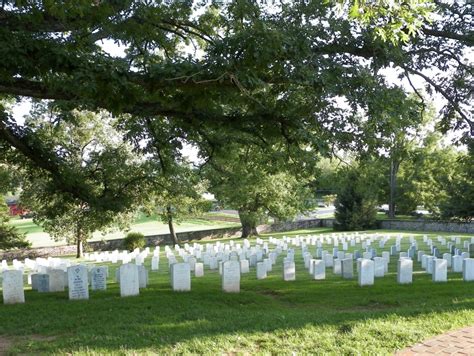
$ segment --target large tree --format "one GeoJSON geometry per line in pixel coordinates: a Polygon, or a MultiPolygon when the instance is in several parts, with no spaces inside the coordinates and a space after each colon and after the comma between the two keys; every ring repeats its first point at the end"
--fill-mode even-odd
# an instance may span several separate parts
{"type": "Polygon", "coordinates": [[[310,183],[314,178],[316,160],[310,151],[301,150],[297,161],[285,152],[284,146],[273,145],[270,149],[256,145],[241,146],[233,141],[224,146],[215,150],[213,159],[204,169],[205,175],[210,183],[209,189],[225,207],[238,210],[239,215],[242,226],[242,239],[252,235],[258,235],[257,225],[269,217],[281,219],[292,219],[299,213],[309,210],[314,199],[314,193],[310,187],[310,183]]]}
{"type": "Polygon", "coordinates": [[[90,189],[94,190],[93,194],[107,201],[94,206],[88,201],[57,189],[56,183],[46,171],[30,166],[18,152],[9,152],[17,162],[22,179],[21,201],[33,211],[35,222],[39,223],[53,238],[77,244],[77,257],[81,257],[83,252],[83,244],[92,237],[93,232],[97,230],[105,230],[114,225],[125,227],[141,198],[142,185],[147,183],[148,172],[144,167],[145,163],[132,154],[130,149],[114,131],[111,118],[105,113],[98,114],[72,111],[68,120],[64,120],[49,106],[37,105],[26,120],[25,127],[35,133],[35,137],[49,144],[61,160],[61,166],[65,168],[63,179],[78,180],[90,189]],[[118,198],[128,199],[127,210],[113,208],[115,204],[124,204],[118,198]],[[108,191],[120,192],[118,196],[111,199],[106,196],[108,191]]]}
{"type": "MultiPolygon", "coordinates": [[[[418,76],[447,100],[445,128],[472,124],[461,105],[468,102],[470,67],[463,60],[463,55],[472,42],[468,19],[472,8],[467,2],[437,2],[438,19],[420,28],[421,34],[406,42],[391,43],[376,36],[377,22],[371,22],[362,28],[338,12],[329,2],[292,2],[275,11],[244,0],[195,12],[188,2],[173,2],[169,5],[139,1],[78,1],[70,4],[32,0],[19,2],[3,2],[0,13],[0,95],[52,100],[57,108],[67,111],[76,108],[94,110],[104,109],[117,114],[128,114],[130,120],[168,121],[184,140],[197,145],[203,154],[209,152],[205,147],[221,145],[233,137],[264,142],[267,137],[282,137],[291,145],[308,144],[318,151],[329,151],[334,143],[360,140],[360,124],[355,110],[368,114],[371,103],[391,99],[385,93],[389,90],[382,69],[396,67],[404,77],[418,76]],[[126,49],[123,57],[111,56],[99,46],[103,39],[120,44],[126,49]],[[339,108],[342,99],[354,110],[339,108]],[[429,77],[425,71],[433,69],[437,73],[429,77]]],[[[105,209],[123,210],[130,201],[109,188],[98,194],[80,179],[68,179],[74,175],[48,143],[37,139],[34,132],[15,125],[6,111],[0,108],[0,140],[5,150],[13,148],[50,175],[57,189],[105,209]]],[[[379,119],[368,115],[370,121],[379,119]]]]}

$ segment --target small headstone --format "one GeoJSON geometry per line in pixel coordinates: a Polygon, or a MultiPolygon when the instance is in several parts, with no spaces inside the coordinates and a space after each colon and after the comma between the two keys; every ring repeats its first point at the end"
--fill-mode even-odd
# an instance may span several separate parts
{"type": "Polygon", "coordinates": [[[271,259],[267,258],[268,259],[264,259],[263,262],[265,263],[267,270],[267,272],[271,272],[272,270],[272,266],[271,259]]]}
{"type": "Polygon", "coordinates": [[[437,259],[437,258],[432,260],[432,278],[433,282],[447,282],[447,261],[443,259],[437,259]]]}
{"type": "Polygon", "coordinates": [[[264,262],[258,262],[257,265],[257,270],[256,268],[257,275],[257,279],[263,279],[267,278],[267,270],[266,266],[264,262]]]}
{"type": "Polygon", "coordinates": [[[172,287],[174,291],[191,291],[191,286],[190,265],[187,263],[174,263],[171,269],[172,287]]]}
{"type": "Polygon", "coordinates": [[[36,280],[37,291],[42,293],[46,293],[50,291],[49,288],[50,285],[49,280],[49,275],[47,274],[37,274],[37,282],[36,280]]]}
{"type": "Polygon", "coordinates": [[[120,266],[119,278],[120,278],[120,287],[121,297],[123,297],[139,295],[139,276],[138,267],[136,264],[128,263],[120,266]]]}
{"type": "Polygon", "coordinates": [[[341,275],[342,272],[341,263],[342,260],[338,258],[336,259],[334,259],[333,268],[333,273],[337,275],[341,275]]]}
{"type": "Polygon", "coordinates": [[[325,264],[323,260],[314,260],[313,263],[313,279],[317,280],[321,280],[325,279],[325,264]]]}
{"type": "Polygon", "coordinates": [[[352,279],[354,275],[353,260],[352,258],[347,258],[349,259],[343,259],[341,262],[342,277],[345,279],[352,279]]]}
{"type": "Polygon", "coordinates": [[[3,279],[2,281],[3,303],[8,304],[25,303],[25,296],[23,286],[23,274],[21,270],[6,270],[2,272],[3,279]]]}
{"type": "MultiPolygon", "coordinates": [[[[239,261],[230,260],[223,263],[222,284],[222,288],[224,292],[239,293],[240,291],[240,265],[239,261]]],[[[263,262],[257,263],[259,264],[263,262]]]]}
{"type": "Polygon", "coordinates": [[[249,264],[249,260],[245,259],[242,259],[240,262],[241,274],[245,274],[250,272],[249,264]]]}
{"type": "Polygon", "coordinates": [[[49,271],[49,291],[52,292],[63,292],[65,289],[65,280],[64,276],[65,274],[63,270],[55,269],[53,269],[49,271]]]}
{"type": "Polygon", "coordinates": [[[433,256],[426,256],[426,271],[428,274],[432,274],[433,272],[433,262],[435,259],[435,257],[433,256]]]}
{"type": "Polygon", "coordinates": [[[106,267],[102,266],[98,266],[100,267],[93,267],[90,272],[91,280],[91,289],[94,290],[106,290],[106,284],[107,274],[106,267]]]}
{"type": "Polygon", "coordinates": [[[374,276],[377,277],[383,277],[385,273],[385,259],[381,257],[375,257],[374,260],[374,276]]]}
{"type": "Polygon", "coordinates": [[[452,255],[449,253],[444,253],[442,256],[443,259],[447,261],[447,267],[450,268],[452,264],[452,255]]]}
{"type": "Polygon", "coordinates": [[[69,300],[76,300],[89,299],[88,280],[88,270],[86,266],[80,265],[68,267],[67,271],[68,275],[68,282],[69,300]]]}
{"type": "Polygon", "coordinates": [[[324,257],[325,268],[326,267],[332,267],[334,262],[333,256],[329,254],[326,254],[324,257]]]}
{"type": "Polygon", "coordinates": [[[143,265],[139,265],[138,267],[139,277],[139,288],[146,288],[148,283],[148,270],[143,265]]]}
{"type": "Polygon", "coordinates": [[[474,281],[474,258],[467,258],[463,260],[463,280],[466,281],[474,281]]]}
{"type": "Polygon", "coordinates": [[[203,277],[204,275],[204,264],[200,262],[196,262],[195,265],[195,277],[203,277]]]}
{"type": "Polygon", "coordinates": [[[294,281],[296,278],[295,263],[292,261],[287,261],[283,263],[283,280],[286,281],[294,281]]]}
{"type": "Polygon", "coordinates": [[[463,272],[463,259],[461,256],[457,255],[456,255],[452,257],[452,268],[453,272],[463,272]]]}
{"type": "Polygon", "coordinates": [[[40,273],[34,273],[32,274],[31,275],[31,289],[37,291],[38,289],[38,282],[40,273]]]}
{"type": "Polygon", "coordinates": [[[399,260],[397,266],[397,283],[402,284],[408,284],[412,283],[413,267],[413,261],[410,259],[405,258],[399,260]]]}
{"type": "Polygon", "coordinates": [[[360,260],[360,271],[358,275],[358,282],[359,286],[373,285],[374,283],[374,261],[367,259],[364,259],[360,260]]]}
{"type": "Polygon", "coordinates": [[[151,262],[151,270],[154,271],[158,271],[159,269],[159,256],[153,256],[151,262]]]}

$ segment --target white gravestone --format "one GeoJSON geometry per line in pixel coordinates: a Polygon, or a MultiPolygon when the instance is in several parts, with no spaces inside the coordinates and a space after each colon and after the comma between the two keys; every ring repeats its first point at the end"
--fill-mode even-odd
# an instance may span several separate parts
{"type": "Polygon", "coordinates": [[[410,259],[401,259],[398,261],[397,268],[397,283],[402,284],[408,284],[412,283],[413,267],[413,261],[410,259]]]}
{"type": "Polygon", "coordinates": [[[433,259],[432,262],[432,278],[433,282],[447,282],[447,261],[444,259],[433,259]]]}
{"type": "Polygon", "coordinates": [[[86,266],[80,265],[68,267],[67,271],[68,275],[68,285],[69,299],[74,300],[89,299],[88,280],[88,270],[86,266]]]}
{"type": "Polygon", "coordinates": [[[257,274],[257,279],[263,279],[267,278],[267,268],[265,263],[263,262],[259,262],[258,261],[256,270],[257,274]]]}
{"type": "Polygon", "coordinates": [[[49,288],[50,292],[61,292],[65,290],[64,275],[65,275],[63,270],[55,269],[48,271],[49,277],[49,288]]]}
{"type": "Polygon", "coordinates": [[[148,270],[143,265],[139,265],[141,266],[138,266],[139,280],[139,288],[146,288],[148,283],[148,270]]]}
{"type": "Polygon", "coordinates": [[[2,274],[3,278],[2,282],[3,300],[3,304],[8,304],[25,303],[25,298],[23,286],[23,274],[21,270],[5,270],[2,274]]]}
{"type": "Polygon", "coordinates": [[[200,262],[196,262],[195,265],[195,277],[203,277],[204,275],[204,264],[200,262]]]}
{"type": "Polygon", "coordinates": [[[341,260],[341,269],[342,277],[345,279],[352,279],[354,275],[353,268],[353,260],[352,258],[349,258],[341,260]]]}
{"type": "Polygon", "coordinates": [[[245,274],[250,272],[249,261],[250,260],[245,259],[241,259],[240,262],[241,274],[245,274]]]}
{"type": "Polygon", "coordinates": [[[231,261],[227,261],[223,264],[222,283],[222,289],[224,292],[239,293],[240,291],[240,265],[239,261],[229,260],[231,261]]]}
{"type": "Polygon", "coordinates": [[[269,259],[264,259],[263,262],[265,263],[267,270],[267,272],[271,272],[272,270],[272,264],[271,259],[267,258],[269,259]]]}
{"type": "Polygon", "coordinates": [[[119,278],[120,282],[120,289],[121,297],[134,296],[139,295],[139,277],[138,266],[132,263],[128,263],[120,266],[119,278]]]}
{"type": "Polygon", "coordinates": [[[333,260],[333,273],[337,275],[341,275],[342,272],[341,263],[342,260],[338,258],[333,260]]]}
{"type": "Polygon", "coordinates": [[[172,265],[171,270],[172,285],[173,291],[191,291],[191,276],[190,265],[187,263],[176,263],[172,265]]]}
{"type": "Polygon", "coordinates": [[[364,259],[360,260],[360,270],[358,276],[358,282],[359,286],[373,285],[374,283],[374,261],[367,259],[364,259]]]}
{"type": "Polygon", "coordinates": [[[37,291],[42,293],[49,292],[49,275],[47,274],[37,274],[37,282],[36,280],[37,291]]]}
{"type": "Polygon", "coordinates": [[[154,256],[152,257],[151,266],[151,270],[154,271],[158,271],[159,269],[159,256],[154,256]]]}
{"type": "Polygon", "coordinates": [[[474,258],[467,258],[463,260],[463,280],[466,281],[474,281],[474,258]]]}
{"type": "Polygon", "coordinates": [[[463,272],[463,260],[462,256],[458,255],[456,255],[452,257],[452,268],[453,272],[463,272]]]}
{"type": "Polygon", "coordinates": [[[374,276],[377,277],[383,277],[385,273],[385,259],[381,257],[375,257],[374,260],[374,276]]]}
{"type": "Polygon", "coordinates": [[[329,254],[326,254],[324,257],[325,266],[328,267],[332,267],[334,262],[333,260],[333,256],[329,254]]]}
{"type": "Polygon", "coordinates": [[[444,253],[442,257],[447,261],[447,267],[450,268],[452,264],[452,255],[449,253],[444,253]]]}
{"type": "Polygon", "coordinates": [[[106,290],[106,282],[107,274],[106,267],[101,266],[99,267],[93,267],[90,272],[91,282],[91,289],[94,290],[106,290]]]}
{"type": "Polygon", "coordinates": [[[294,281],[296,278],[295,263],[291,261],[287,261],[283,263],[283,280],[286,281],[294,281]]]}
{"type": "Polygon", "coordinates": [[[313,263],[313,279],[316,280],[324,280],[325,278],[325,262],[322,260],[314,260],[313,263]]]}
{"type": "Polygon", "coordinates": [[[40,273],[33,273],[31,276],[31,289],[34,290],[38,290],[38,284],[40,273]]]}

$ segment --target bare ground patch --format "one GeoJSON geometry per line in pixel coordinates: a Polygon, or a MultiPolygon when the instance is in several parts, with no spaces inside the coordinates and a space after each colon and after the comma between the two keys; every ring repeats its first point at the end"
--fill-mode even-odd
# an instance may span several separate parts
{"type": "Polygon", "coordinates": [[[8,336],[0,335],[0,356],[8,355],[8,352],[12,346],[30,341],[52,341],[57,337],[51,336],[47,336],[35,334],[24,336],[8,336]]]}

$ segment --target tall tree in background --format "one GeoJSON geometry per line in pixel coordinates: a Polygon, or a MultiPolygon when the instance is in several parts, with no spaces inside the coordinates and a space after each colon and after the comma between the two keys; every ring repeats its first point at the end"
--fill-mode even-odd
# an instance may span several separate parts
{"type": "Polygon", "coordinates": [[[377,186],[374,182],[373,178],[369,172],[365,168],[356,166],[344,169],[341,173],[343,178],[339,187],[335,204],[335,217],[334,230],[346,231],[370,229],[376,227],[377,199],[377,186]]]}
{"type": "Polygon", "coordinates": [[[79,199],[73,194],[68,194],[57,190],[56,184],[46,171],[31,166],[20,154],[13,158],[17,160],[22,178],[22,186],[21,201],[34,212],[34,221],[42,225],[45,231],[51,234],[53,238],[77,244],[77,257],[81,257],[83,252],[83,244],[92,237],[92,233],[97,230],[106,230],[114,225],[124,228],[130,220],[130,216],[140,200],[141,183],[147,179],[147,173],[142,163],[133,156],[129,148],[121,141],[121,137],[114,133],[111,118],[104,113],[99,114],[73,111],[67,121],[57,115],[50,106],[37,105],[25,122],[25,127],[35,133],[35,137],[50,145],[50,150],[54,150],[61,161],[61,165],[67,169],[63,174],[65,179],[78,180],[94,191],[93,194],[105,201],[97,205],[91,205],[88,201],[79,199]],[[125,198],[129,199],[127,210],[116,214],[112,205],[124,202],[115,200],[125,198]],[[117,197],[108,196],[107,191],[121,192],[117,197]],[[99,208],[105,203],[110,209],[99,208]]]}
{"type": "Polygon", "coordinates": [[[467,221],[472,221],[474,218],[474,141],[472,138],[468,143],[468,152],[459,156],[456,169],[459,174],[455,178],[451,178],[446,186],[447,196],[440,204],[441,216],[447,218],[452,218],[467,221]]]}
{"type": "Polygon", "coordinates": [[[315,161],[310,152],[301,152],[300,160],[296,161],[286,155],[284,150],[279,150],[274,146],[272,151],[263,150],[260,146],[243,146],[230,142],[226,146],[219,149],[211,163],[205,168],[206,176],[210,183],[210,190],[225,207],[238,210],[239,215],[242,226],[242,238],[258,234],[257,225],[269,217],[281,219],[290,219],[295,217],[298,213],[306,211],[312,207],[311,203],[314,202],[314,194],[309,184],[314,178],[314,167],[315,161]]]}

